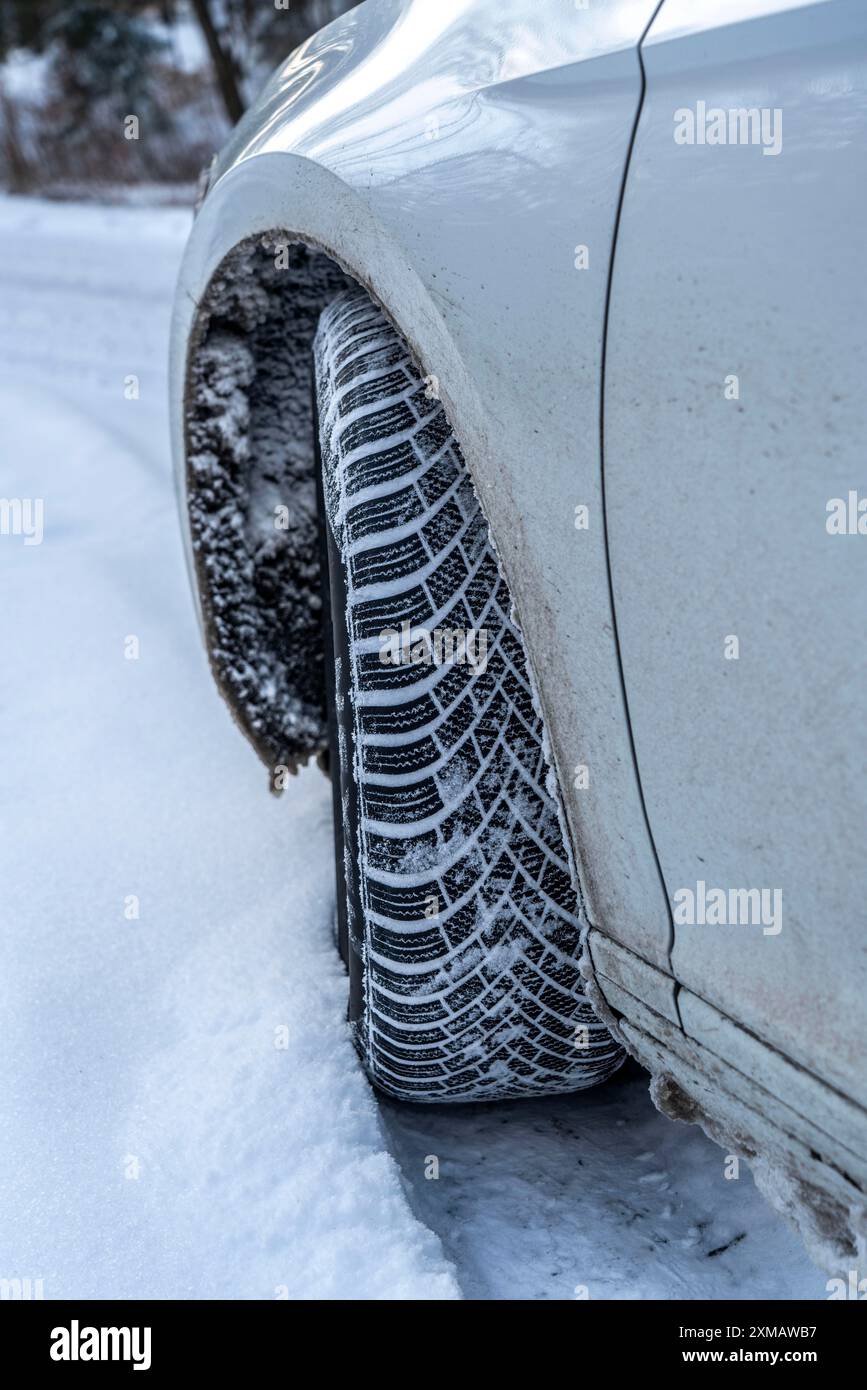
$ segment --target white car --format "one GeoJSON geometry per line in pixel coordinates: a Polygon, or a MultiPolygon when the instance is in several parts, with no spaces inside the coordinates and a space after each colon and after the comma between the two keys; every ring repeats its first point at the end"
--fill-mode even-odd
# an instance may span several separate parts
{"type": "Polygon", "coordinates": [[[212,167],[182,269],[173,328],[174,446],[192,570],[215,681],[279,788],[312,756],[331,772],[334,789],[339,943],[349,974],[349,1019],[371,1080],[394,1097],[463,1102],[577,1089],[605,1078],[629,1051],[651,1072],[655,1101],[750,1159],[757,1179],[828,1268],[850,1267],[867,1235],[867,926],[865,922],[867,486],[865,191],[867,184],[867,5],[855,0],[367,0],[303,45],[276,73],[212,167]]]}

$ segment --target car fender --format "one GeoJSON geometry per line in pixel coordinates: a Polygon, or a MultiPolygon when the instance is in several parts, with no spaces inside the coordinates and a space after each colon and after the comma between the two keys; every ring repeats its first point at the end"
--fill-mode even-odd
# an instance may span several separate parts
{"type": "MultiPolygon", "coordinates": [[[[318,248],[364,286],[397,326],[447,410],[490,525],[529,651],[577,860],[587,919],[660,969],[669,970],[670,915],[645,820],[623,697],[608,581],[600,454],[600,401],[608,277],[624,171],[642,91],[638,41],[657,7],[656,0],[601,0],[585,10],[556,0],[540,0],[528,25],[525,6],[513,0],[369,1],[311,39],[280,68],[219,157],[183,261],[173,328],[173,430],[179,484],[186,503],[190,476],[184,400],[190,364],[202,336],[210,287],[235,248],[263,235],[318,248]]],[[[260,713],[246,719],[235,698],[235,711],[254,743],[260,713]]],[[[209,570],[200,564],[196,572],[205,605],[209,570]]]]}

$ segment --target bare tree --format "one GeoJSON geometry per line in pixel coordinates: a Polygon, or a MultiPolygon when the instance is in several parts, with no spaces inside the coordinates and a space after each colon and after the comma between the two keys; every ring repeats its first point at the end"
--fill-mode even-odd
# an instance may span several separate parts
{"type": "Polygon", "coordinates": [[[192,0],[193,7],[206,40],[221,97],[230,120],[236,121],[275,67],[319,28],[353,6],[356,0],[289,0],[278,6],[271,0],[192,0]]]}
{"type": "Polygon", "coordinates": [[[229,120],[234,124],[240,119],[244,112],[244,104],[241,94],[240,74],[234,57],[229,47],[224,45],[216,25],[208,0],[192,0],[192,8],[197,18],[210,54],[217,84],[229,120]]]}
{"type": "Polygon", "coordinates": [[[0,140],[7,170],[8,186],[14,192],[26,191],[32,182],[31,170],[20,140],[16,108],[5,92],[0,89],[0,140]]]}

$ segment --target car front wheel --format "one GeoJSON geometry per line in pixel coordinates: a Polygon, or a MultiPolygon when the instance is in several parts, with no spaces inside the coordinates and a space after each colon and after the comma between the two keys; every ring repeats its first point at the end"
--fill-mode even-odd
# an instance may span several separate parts
{"type": "Polygon", "coordinates": [[[508,589],[456,440],[430,382],[421,378],[403,340],[365,293],[343,294],[322,315],[316,342],[316,376],[333,658],[330,668],[331,770],[334,779],[340,937],[350,976],[350,1014],[355,1040],[371,1079],[388,1094],[416,1101],[472,1101],[576,1090],[603,1080],[624,1056],[593,1012],[581,988],[577,901],[543,742],[543,729],[508,589]]]}

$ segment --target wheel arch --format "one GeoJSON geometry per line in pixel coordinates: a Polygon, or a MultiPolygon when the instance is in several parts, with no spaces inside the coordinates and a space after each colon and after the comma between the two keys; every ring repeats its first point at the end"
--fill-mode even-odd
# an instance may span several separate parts
{"type": "Polygon", "coordinates": [[[286,768],[292,772],[325,748],[324,699],[321,693],[321,631],[316,613],[319,587],[313,503],[312,347],[320,311],[347,284],[363,288],[405,340],[420,374],[433,379],[486,511],[479,461],[486,432],[477,391],[421,280],[352,189],[323,166],[295,154],[263,154],[232,167],[209,193],[195,224],[182,265],[172,329],[172,442],[187,561],[206,650],[216,684],[241,729],[271,773],[286,768]],[[288,630],[279,619],[289,603],[302,621],[288,630]],[[287,453],[281,462],[267,448],[278,443],[287,453]],[[290,512],[276,526],[275,505],[290,512]]]}
{"type": "MultiPolygon", "coordinates": [[[[184,516],[189,510],[184,383],[207,330],[209,285],[236,246],[276,233],[325,256],[367,291],[401,333],[423,377],[432,376],[490,526],[526,641],[591,919],[661,967],[667,964],[669,918],[647,835],[630,745],[613,632],[601,512],[600,395],[607,270],[626,151],[641,86],[636,45],[646,16],[614,0],[588,17],[555,6],[530,47],[516,9],[466,3],[440,24],[418,0],[382,1],[351,12],[289,60],[245,118],[219,159],[184,260],[175,316],[172,377],[175,456],[184,516]],[[577,273],[576,240],[593,247],[592,270],[577,273]],[[497,43],[467,48],[464,18],[477,34],[497,34],[497,43]],[[577,768],[593,769],[593,792],[573,790],[577,768]],[[589,531],[577,531],[578,503],[594,518],[589,531]],[[478,52],[478,65],[467,73],[460,56],[478,52]],[[435,58],[436,81],[427,80],[430,55],[435,58]],[[579,169],[574,197],[563,196],[579,169]]],[[[223,654],[207,631],[210,573],[203,569],[187,525],[188,545],[215,676],[231,703],[280,674],[272,660],[249,673],[237,641],[237,691],[226,690],[223,654]]],[[[242,725],[269,765],[287,761],[285,728],[275,744],[263,708],[242,704],[242,725]]],[[[242,632],[252,607],[233,600],[219,609],[242,632]]]]}

